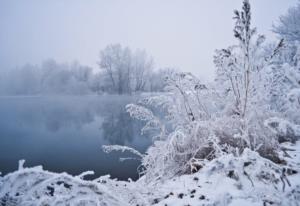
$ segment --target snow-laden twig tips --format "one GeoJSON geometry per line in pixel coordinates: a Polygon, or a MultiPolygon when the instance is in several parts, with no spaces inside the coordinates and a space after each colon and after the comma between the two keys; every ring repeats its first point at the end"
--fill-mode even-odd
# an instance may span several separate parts
{"type": "Polygon", "coordinates": [[[104,152],[109,153],[113,151],[118,151],[125,152],[127,151],[140,157],[141,157],[145,156],[138,151],[132,148],[126,146],[116,145],[103,145],[102,148],[104,152]]]}
{"type": "Polygon", "coordinates": [[[24,169],[24,165],[25,161],[24,159],[20,160],[19,159],[18,170],[20,170],[24,169]]]}
{"type": "Polygon", "coordinates": [[[86,171],[77,176],[78,177],[81,179],[85,179],[83,178],[90,175],[94,175],[95,174],[94,171],[86,171]]]}

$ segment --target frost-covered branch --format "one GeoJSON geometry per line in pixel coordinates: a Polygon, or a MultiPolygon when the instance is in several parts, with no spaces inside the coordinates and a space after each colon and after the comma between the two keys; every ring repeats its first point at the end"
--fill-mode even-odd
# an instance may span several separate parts
{"type": "Polygon", "coordinates": [[[130,147],[118,145],[103,145],[102,148],[104,152],[109,153],[115,151],[125,152],[129,152],[138,156],[142,158],[144,155],[142,154],[138,151],[130,147]]]}

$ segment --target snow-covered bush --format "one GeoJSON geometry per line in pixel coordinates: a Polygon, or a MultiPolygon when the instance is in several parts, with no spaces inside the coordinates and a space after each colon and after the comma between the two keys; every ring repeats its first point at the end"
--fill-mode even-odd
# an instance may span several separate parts
{"type": "Polygon", "coordinates": [[[275,108],[280,111],[283,115],[283,117],[292,123],[296,124],[300,124],[300,41],[300,34],[299,30],[300,26],[300,5],[298,2],[298,5],[289,9],[287,13],[279,18],[279,20],[274,27],[274,31],[278,36],[286,41],[285,47],[277,58],[273,69],[274,73],[273,84],[272,82],[273,92],[273,96],[274,96],[272,104],[277,103],[275,108]]]}
{"type": "MultiPolygon", "coordinates": [[[[242,10],[234,12],[235,16],[234,36],[239,44],[231,46],[227,49],[217,50],[214,59],[217,69],[216,81],[211,84],[206,85],[190,73],[172,73],[165,77],[166,93],[159,96],[153,96],[143,99],[136,105],[128,105],[127,109],[131,116],[145,122],[145,126],[142,132],[153,132],[153,144],[142,158],[141,174],[145,174],[145,178],[151,180],[170,177],[181,174],[197,172],[208,161],[229,153],[238,156],[242,155],[246,148],[258,152],[261,156],[271,160],[276,163],[284,163],[278,156],[279,146],[278,139],[282,133],[275,132],[275,128],[270,127],[269,122],[276,117],[284,118],[283,114],[278,110],[272,108],[273,88],[275,81],[274,68],[284,46],[285,41],[281,40],[267,52],[264,45],[265,37],[261,35],[256,35],[256,28],[251,28],[251,10],[249,0],[244,0],[242,10]],[[164,118],[159,118],[151,109],[155,109],[165,114],[164,118]]],[[[290,96],[291,100],[297,98],[296,93],[290,96]]]]}
{"type": "Polygon", "coordinates": [[[274,26],[274,32],[278,34],[286,40],[290,42],[296,41],[300,41],[300,4],[298,1],[298,4],[294,7],[290,8],[287,13],[279,18],[278,24],[274,26]]]}
{"type": "Polygon", "coordinates": [[[30,168],[22,167],[25,161],[21,160],[19,163],[19,168],[18,170],[0,178],[0,206],[15,206],[19,205],[26,206],[66,206],[64,205],[81,206],[85,205],[92,206],[119,206],[134,205],[135,201],[133,196],[130,192],[135,193],[135,189],[140,190],[139,186],[135,184],[135,188],[130,188],[130,182],[125,182],[113,180],[108,176],[103,176],[93,180],[84,180],[85,176],[95,174],[91,171],[85,172],[77,176],[73,176],[66,173],[54,173],[43,170],[42,166],[38,166],[30,168]]]}
{"type": "Polygon", "coordinates": [[[272,118],[270,118],[265,121],[265,125],[269,127],[274,133],[278,137],[278,141],[281,143],[282,142],[286,142],[286,141],[295,143],[296,141],[300,139],[300,126],[292,123],[287,120],[274,117],[272,118]]]}

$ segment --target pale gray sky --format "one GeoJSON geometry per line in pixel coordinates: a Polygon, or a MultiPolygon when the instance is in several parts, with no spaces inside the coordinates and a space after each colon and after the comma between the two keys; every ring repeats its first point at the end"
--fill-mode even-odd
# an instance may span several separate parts
{"type": "MultiPolygon", "coordinates": [[[[28,63],[37,64],[46,59],[53,58],[59,61],[69,61],[78,60],[79,62],[96,68],[97,64],[99,51],[111,43],[120,43],[133,49],[138,48],[143,48],[153,56],[158,67],[175,66],[185,71],[190,71],[205,79],[211,79],[214,72],[212,57],[215,49],[226,47],[234,42],[232,35],[233,17],[233,10],[241,8],[242,0],[0,0],[0,69],[9,68],[28,63]]],[[[281,14],[285,13],[290,6],[296,5],[299,0],[252,0],[253,24],[257,26],[259,32],[274,40],[275,36],[271,31],[271,27],[281,14]]]]}

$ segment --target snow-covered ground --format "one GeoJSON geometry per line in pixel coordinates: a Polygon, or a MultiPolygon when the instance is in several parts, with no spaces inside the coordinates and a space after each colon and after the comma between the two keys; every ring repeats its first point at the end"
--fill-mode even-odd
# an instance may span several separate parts
{"type": "MultiPolygon", "coordinates": [[[[300,205],[300,178],[299,174],[288,175],[285,177],[282,173],[282,167],[276,165],[268,160],[262,158],[252,151],[247,150],[242,157],[236,158],[231,155],[221,157],[209,163],[199,172],[192,175],[187,175],[175,178],[159,185],[157,192],[165,195],[158,195],[156,200],[159,205],[237,205],[300,205]]],[[[289,152],[293,158],[289,162],[284,168],[289,168],[287,173],[292,173],[299,172],[300,160],[300,145],[298,142],[297,146],[290,147],[298,150],[289,152]]]]}
{"type": "Polygon", "coordinates": [[[104,205],[110,206],[143,205],[169,205],[173,206],[196,205],[229,205],[233,206],[246,205],[300,205],[300,141],[295,144],[281,144],[287,152],[282,154],[287,162],[284,166],[277,165],[249,150],[246,150],[241,157],[235,157],[231,155],[226,155],[207,163],[199,172],[191,175],[185,175],[162,181],[155,182],[147,181],[142,178],[136,182],[132,181],[121,181],[113,180],[106,176],[101,177],[92,181],[84,180],[84,176],[92,172],[87,172],[79,176],[74,177],[65,173],[58,174],[43,170],[41,166],[30,168],[24,168],[21,160],[19,164],[19,170],[0,178],[0,200],[1,206],[16,205],[104,205]]]}

